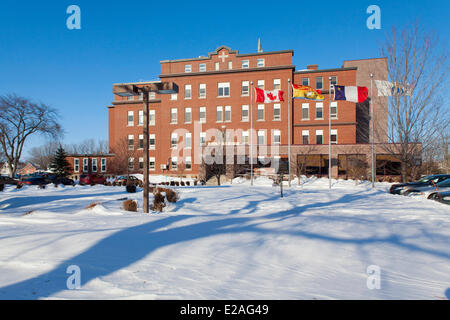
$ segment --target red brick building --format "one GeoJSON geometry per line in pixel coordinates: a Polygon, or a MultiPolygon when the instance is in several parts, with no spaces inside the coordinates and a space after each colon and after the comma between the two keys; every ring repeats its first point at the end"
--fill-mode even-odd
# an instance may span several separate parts
{"type": "MultiPolygon", "coordinates": [[[[319,161],[319,174],[327,174],[329,130],[328,125],[330,76],[335,84],[350,86],[370,86],[370,73],[375,74],[374,80],[387,80],[387,59],[373,59],[344,61],[343,66],[331,69],[319,69],[319,65],[309,65],[306,69],[297,71],[292,61],[293,50],[242,54],[225,46],[221,46],[207,56],[190,59],[170,60],[161,61],[161,81],[175,82],[179,89],[178,94],[150,94],[150,110],[149,114],[150,132],[150,174],[180,174],[180,164],[184,163],[182,174],[196,176],[199,172],[199,163],[196,159],[196,147],[215,143],[210,133],[213,128],[225,132],[225,145],[244,146],[247,154],[252,140],[250,130],[250,117],[253,116],[253,144],[258,151],[265,146],[278,148],[278,156],[286,159],[289,133],[291,138],[291,156],[296,162],[307,151],[310,161],[319,161]],[[289,101],[288,92],[291,83],[303,84],[322,90],[326,100],[320,102],[297,99],[289,101]],[[261,104],[251,100],[252,83],[256,87],[268,90],[279,89],[284,90],[284,101],[279,103],[261,104]],[[287,117],[290,107],[290,123],[287,117]]],[[[109,146],[111,154],[126,148],[130,155],[129,169],[139,173],[143,166],[143,108],[142,97],[124,97],[116,95],[109,109],[109,146]]],[[[359,104],[345,101],[331,102],[332,118],[331,135],[334,146],[332,157],[338,160],[342,154],[355,154],[355,147],[364,148],[357,152],[367,158],[369,138],[369,102],[359,104]]],[[[386,97],[374,97],[375,128],[387,128],[387,117],[384,108],[386,97]]],[[[342,165],[345,161],[332,161],[334,177],[343,171],[342,165]]],[[[375,141],[379,144],[387,143],[385,137],[377,134],[375,141]]],[[[149,82],[132,83],[141,87],[149,82]]],[[[382,152],[378,145],[378,152],[382,152]]]]}
{"type": "Polygon", "coordinates": [[[75,180],[79,180],[81,174],[97,174],[109,177],[112,176],[109,166],[110,163],[113,158],[113,154],[71,154],[66,157],[66,159],[69,163],[72,169],[71,178],[75,180]]]}

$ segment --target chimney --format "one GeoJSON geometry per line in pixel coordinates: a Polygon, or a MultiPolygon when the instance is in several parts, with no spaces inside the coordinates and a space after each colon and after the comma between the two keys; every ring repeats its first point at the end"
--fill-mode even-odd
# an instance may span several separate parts
{"type": "Polygon", "coordinates": [[[309,70],[318,70],[318,64],[314,64],[312,65],[308,65],[307,68],[309,70]]]}

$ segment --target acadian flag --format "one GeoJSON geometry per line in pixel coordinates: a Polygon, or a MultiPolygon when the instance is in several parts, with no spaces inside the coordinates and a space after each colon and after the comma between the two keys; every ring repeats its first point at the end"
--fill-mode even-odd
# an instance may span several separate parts
{"type": "Polygon", "coordinates": [[[278,103],[276,102],[284,101],[283,96],[284,91],[279,90],[275,90],[269,91],[260,89],[256,87],[255,86],[256,96],[256,102],[265,103],[278,103]]]}
{"type": "Polygon", "coordinates": [[[368,97],[368,91],[367,87],[345,86],[334,85],[334,100],[344,100],[357,103],[364,102],[368,97]]]}
{"type": "Polygon", "coordinates": [[[316,90],[309,86],[292,84],[293,92],[293,98],[296,99],[304,99],[318,101],[322,101],[324,100],[324,96],[322,95],[320,90],[316,90]]]}

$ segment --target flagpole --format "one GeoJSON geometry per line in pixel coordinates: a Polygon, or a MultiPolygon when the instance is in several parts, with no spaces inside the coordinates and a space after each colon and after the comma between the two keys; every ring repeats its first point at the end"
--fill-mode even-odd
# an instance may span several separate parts
{"type": "Polygon", "coordinates": [[[374,76],[371,72],[370,77],[370,113],[371,133],[371,170],[372,188],[374,188],[375,173],[374,162],[374,131],[373,110],[373,93],[372,89],[373,77],[374,76]]]}
{"type": "Polygon", "coordinates": [[[250,150],[250,156],[249,161],[250,159],[251,175],[251,186],[253,186],[253,115],[252,117],[253,111],[252,103],[253,99],[253,81],[251,81],[251,92],[250,99],[251,97],[250,106],[250,150]]]}
{"type": "Polygon", "coordinates": [[[289,178],[288,186],[291,187],[291,123],[290,119],[291,103],[291,80],[289,77],[288,82],[288,173],[289,175],[288,180],[289,178]]]}
{"type": "Polygon", "coordinates": [[[332,157],[331,150],[331,86],[332,88],[331,81],[332,77],[329,77],[329,118],[329,169],[329,189],[331,189],[331,169],[332,167],[331,162],[332,157]]]}

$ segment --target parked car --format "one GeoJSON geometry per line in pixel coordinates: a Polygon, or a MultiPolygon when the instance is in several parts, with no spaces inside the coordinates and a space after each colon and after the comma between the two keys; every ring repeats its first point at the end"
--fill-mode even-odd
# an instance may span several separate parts
{"type": "Polygon", "coordinates": [[[122,185],[128,181],[129,181],[134,184],[137,184],[142,181],[134,176],[130,176],[132,175],[128,176],[117,176],[114,181],[114,183],[118,184],[122,184],[122,185]]]}
{"type": "Polygon", "coordinates": [[[11,184],[16,185],[20,182],[18,181],[20,180],[12,178],[8,176],[5,176],[1,175],[0,178],[0,184],[11,184]]]}
{"type": "Polygon", "coordinates": [[[27,185],[46,185],[52,182],[47,178],[43,176],[38,176],[36,177],[25,177],[21,178],[19,183],[27,185]]]}
{"type": "Polygon", "coordinates": [[[100,184],[105,184],[106,182],[106,178],[102,176],[94,174],[83,174],[80,176],[79,183],[81,185],[100,184]]]}
{"type": "Polygon", "coordinates": [[[406,191],[412,188],[422,186],[427,186],[441,182],[450,178],[450,174],[440,174],[436,175],[431,175],[424,177],[417,181],[413,182],[397,184],[393,184],[390,188],[389,192],[392,194],[405,194],[406,191]]]}
{"type": "Polygon", "coordinates": [[[61,177],[53,175],[49,176],[48,177],[48,178],[52,184],[53,183],[67,185],[73,185],[75,184],[74,180],[71,179],[66,177],[61,177]]]}
{"type": "Polygon", "coordinates": [[[435,195],[436,196],[432,199],[445,204],[450,205],[450,191],[446,191],[435,195]]]}
{"type": "Polygon", "coordinates": [[[425,197],[428,199],[434,199],[436,195],[437,195],[442,192],[450,191],[450,179],[449,179],[442,181],[433,185],[419,186],[414,187],[410,189],[406,190],[404,195],[413,196],[420,196],[425,197]]]}

